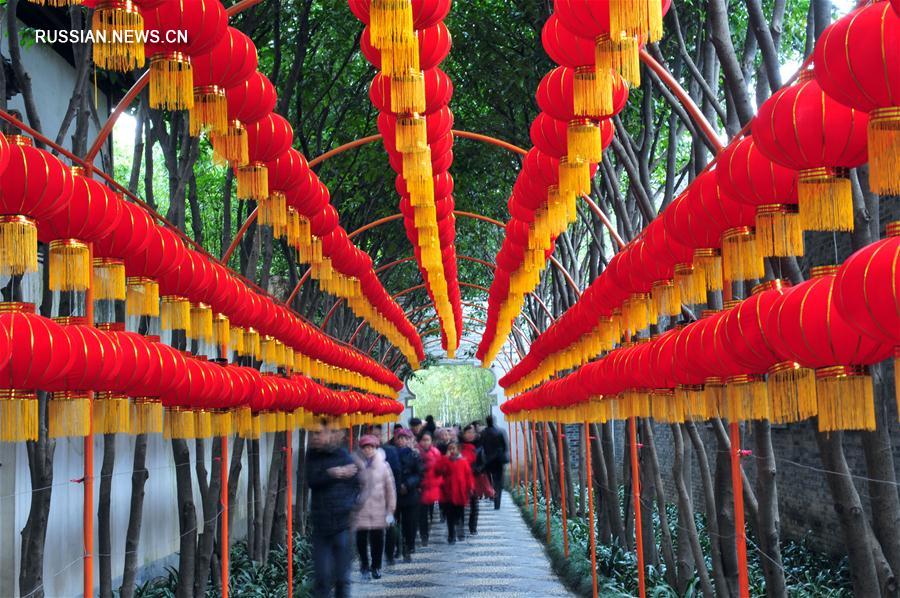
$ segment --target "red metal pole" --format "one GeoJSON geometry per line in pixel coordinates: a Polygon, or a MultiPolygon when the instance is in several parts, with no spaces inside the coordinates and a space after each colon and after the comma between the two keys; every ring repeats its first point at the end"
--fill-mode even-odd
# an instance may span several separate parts
{"type": "Polygon", "coordinates": [[[286,542],[287,564],[287,594],[288,598],[293,598],[293,537],[292,478],[292,471],[293,467],[292,458],[292,439],[293,433],[290,429],[285,432],[286,436],[286,484],[285,488],[286,496],[286,542]]]}
{"type": "Polygon", "coordinates": [[[738,562],[739,590],[741,598],[749,598],[749,587],[745,523],[744,500],[743,495],[742,472],[740,461],[740,454],[741,438],[739,424],[731,421],[730,426],[732,483],[734,498],[735,520],[735,536],[738,562]]]}
{"type": "Polygon", "coordinates": [[[630,446],[632,473],[632,484],[635,524],[635,532],[636,548],[638,564],[638,576],[639,594],[640,598],[645,598],[646,594],[645,579],[645,570],[643,546],[641,513],[640,494],[640,480],[639,465],[637,445],[636,418],[632,416],[629,420],[630,446]]]}
{"type": "Polygon", "coordinates": [[[544,489],[546,513],[546,531],[547,543],[549,546],[551,539],[550,508],[551,500],[551,496],[549,476],[548,441],[548,424],[545,420],[543,423],[543,458],[544,480],[544,489]]]}
{"type": "Polygon", "coordinates": [[[534,521],[537,522],[537,507],[538,505],[537,500],[538,484],[537,480],[538,476],[537,471],[537,465],[536,461],[537,457],[536,434],[534,422],[530,423],[532,453],[532,475],[533,503],[532,501],[533,509],[533,513],[534,521]]]}
{"type": "Polygon", "coordinates": [[[522,421],[522,430],[524,453],[524,489],[526,509],[530,506],[530,498],[528,493],[529,479],[529,474],[528,451],[529,453],[527,430],[526,423],[522,421]]]}
{"type": "MultiPolygon", "coordinates": [[[[88,435],[83,439],[83,540],[83,596],[93,596],[93,569],[94,531],[93,508],[94,456],[93,417],[89,417],[88,435]]],[[[93,291],[93,268],[90,268],[88,289],[85,294],[85,304],[86,321],[89,326],[94,326],[93,291]]],[[[92,264],[93,252],[93,244],[88,242],[88,264],[92,264]]],[[[93,412],[93,406],[94,392],[88,393],[90,408],[89,414],[93,412]]]]}
{"type": "Polygon", "coordinates": [[[591,453],[591,445],[590,428],[589,424],[586,420],[583,425],[585,444],[585,474],[588,485],[589,531],[591,558],[592,585],[594,598],[598,598],[598,587],[596,555],[595,519],[594,506],[594,495],[591,453]]]}
{"type": "Polygon", "coordinates": [[[567,530],[566,495],[565,475],[563,451],[563,428],[561,423],[557,421],[557,442],[558,466],[561,500],[562,527],[564,547],[564,554],[567,559],[569,555],[569,544],[567,530]]]}
{"type": "Polygon", "coordinates": [[[220,553],[221,575],[221,594],[222,598],[228,598],[229,594],[229,550],[228,527],[228,477],[229,473],[228,468],[228,435],[223,435],[221,439],[220,492],[220,502],[222,506],[221,525],[221,540],[220,553]]]}

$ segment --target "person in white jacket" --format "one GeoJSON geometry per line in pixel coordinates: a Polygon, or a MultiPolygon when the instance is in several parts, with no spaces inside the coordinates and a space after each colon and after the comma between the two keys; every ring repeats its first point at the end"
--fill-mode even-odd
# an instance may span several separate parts
{"type": "Polygon", "coordinates": [[[353,527],[356,531],[356,541],[363,579],[379,579],[381,575],[385,528],[393,523],[393,514],[396,508],[396,490],[392,471],[385,459],[385,452],[378,447],[380,443],[377,437],[368,434],[359,440],[359,451],[352,456],[357,463],[362,487],[358,507],[352,516],[353,527]]]}

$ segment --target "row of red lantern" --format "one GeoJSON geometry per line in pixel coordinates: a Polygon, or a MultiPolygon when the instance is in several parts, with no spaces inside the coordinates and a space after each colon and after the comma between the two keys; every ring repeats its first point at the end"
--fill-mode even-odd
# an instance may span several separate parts
{"type": "Polygon", "coordinates": [[[401,197],[400,208],[404,218],[404,224],[426,287],[441,323],[443,346],[452,358],[458,345],[462,330],[462,313],[456,263],[455,236],[455,220],[453,216],[452,178],[447,171],[452,161],[452,133],[453,115],[447,105],[452,95],[452,82],[438,66],[449,53],[452,44],[451,35],[443,22],[451,3],[443,0],[388,3],[349,0],[350,9],[365,25],[360,43],[364,56],[381,71],[372,82],[369,96],[379,112],[378,127],[392,167],[397,173],[396,187],[401,197]]]}
{"type": "Polygon", "coordinates": [[[625,397],[625,415],[652,415],[646,410],[652,402],[653,412],[703,418],[722,416],[733,420],[765,419],[784,424],[818,415],[820,430],[875,429],[872,383],[864,367],[896,355],[900,342],[900,304],[896,300],[900,277],[895,266],[900,256],[900,223],[891,224],[891,236],[856,253],[842,266],[817,269],[811,279],[792,288],[777,280],[759,286],[751,297],[680,328],[674,329],[650,340],[622,347],[566,376],[519,395],[504,406],[505,412],[549,408],[565,408],[598,397],[625,397]]]}
{"type": "MultiPolygon", "coordinates": [[[[232,326],[255,329],[262,334],[272,336],[310,357],[340,367],[356,371],[381,383],[399,388],[400,382],[393,374],[369,358],[339,345],[269,298],[255,292],[223,266],[194,250],[187,248],[178,235],[165,227],[157,226],[147,212],[95,181],[70,170],[49,153],[34,147],[26,137],[12,137],[12,143],[0,137],[0,212],[3,216],[0,225],[0,270],[6,275],[20,276],[37,270],[37,239],[50,243],[50,286],[53,291],[84,291],[90,281],[91,261],[87,243],[94,243],[95,268],[112,272],[119,284],[104,285],[104,277],[98,277],[96,299],[126,300],[125,280],[154,287],[146,302],[128,306],[135,316],[160,316],[157,285],[164,297],[171,297],[189,311],[191,304],[208,306],[210,310],[227,316],[232,326]]],[[[177,327],[189,325],[189,317],[172,322],[177,327]]]]}
{"type": "MultiPolygon", "coordinates": [[[[596,58],[601,55],[594,44],[609,44],[609,18],[613,3],[572,1],[557,3],[556,11],[546,22],[542,32],[542,43],[549,56],[561,66],[549,72],[539,84],[536,97],[542,111],[532,123],[530,133],[534,147],[527,155],[508,203],[511,218],[507,227],[507,235],[497,257],[498,271],[489,296],[487,325],[476,355],[485,363],[491,362],[510,332],[512,322],[521,309],[524,296],[538,284],[543,266],[553,249],[553,241],[577,216],[576,203],[582,194],[590,193],[590,183],[602,158],[602,152],[612,141],[614,128],[610,119],[624,108],[628,98],[628,84],[638,85],[639,78],[605,63],[597,66],[596,58]],[[563,19],[579,12],[594,11],[603,18],[604,41],[600,41],[601,32],[595,32],[588,40],[580,35],[583,30],[563,19]]],[[[627,44],[622,40],[631,40],[635,61],[637,48],[647,39],[639,35],[622,34],[615,45],[622,50],[627,44]]],[[[654,1],[633,3],[633,7],[656,5],[654,1]]],[[[669,3],[664,2],[658,6],[664,15],[669,3]]]]}
{"type": "Polygon", "coordinates": [[[253,414],[269,411],[292,412],[300,408],[315,414],[340,415],[362,411],[382,416],[389,399],[356,392],[335,392],[299,374],[286,378],[261,374],[253,368],[221,364],[197,358],[137,333],[87,326],[83,319],[68,318],[59,323],[35,314],[31,305],[5,303],[0,314],[0,381],[4,390],[3,410],[32,411],[29,417],[16,418],[5,412],[0,431],[0,440],[28,440],[37,438],[36,390],[54,392],[49,405],[50,436],[85,436],[93,416],[96,430],[123,429],[110,419],[123,416],[129,421],[127,397],[133,398],[144,415],[131,418],[136,425],[135,433],[157,432],[162,409],[196,411],[233,411],[247,406],[253,414]],[[90,391],[98,391],[92,413],[90,402],[83,401],[77,409],[68,408],[90,391]],[[24,424],[17,428],[11,422],[24,424]]]}
{"type": "Polygon", "coordinates": [[[869,155],[873,190],[895,192],[885,173],[898,170],[892,164],[900,155],[894,118],[900,108],[890,106],[893,82],[900,82],[900,66],[884,57],[900,47],[900,20],[884,1],[858,9],[832,25],[816,46],[814,71],[805,71],[794,85],[783,88],[762,105],[752,124],[752,135],[733,141],[716,159],[713,169],[705,173],[629,246],[589,288],[584,297],[532,346],[528,356],[508,374],[503,383],[514,385],[526,378],[529,385],[596,355],[595,331],[617,317],[616,327],[637,331],[661,315],[678,315],[681,304],[703,303],[707,291],[721,289],[722,280],[751,280],[763,277],[763,258],[803,254],[803,230],[852,230],[853,210],[847,169],[864,164],[869,155]]]}

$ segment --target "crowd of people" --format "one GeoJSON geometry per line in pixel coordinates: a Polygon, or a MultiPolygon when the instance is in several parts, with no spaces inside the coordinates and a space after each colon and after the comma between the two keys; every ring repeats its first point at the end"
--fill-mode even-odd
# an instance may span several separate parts
{"type": "Polygon", "coordinates": [[[349,596],[354,542],[363,580],[379,580],[384,572],[384,565],[393,565],[398,558],[411,563],[417,543],[428,546],[436,514],[439,522],[446,523],[448,544],[453,545],[478,532],[479,500],[492,498],[494,510],[500,508],[505,464],[509,461],[508,441],[503,431],[496,427],[491,416],[464,426],[437,426],[431,415],[424,420],[410,418],[407,429],[396,423],[388,439],[381,424],[368,427],[355,443],[354,451],[349,451],[350,443],[345,441],[345,430],[332,428],[325,419],[310,435],[306,461],[306,479],[310,489],[310,513],[316,596],[349,596]]]}

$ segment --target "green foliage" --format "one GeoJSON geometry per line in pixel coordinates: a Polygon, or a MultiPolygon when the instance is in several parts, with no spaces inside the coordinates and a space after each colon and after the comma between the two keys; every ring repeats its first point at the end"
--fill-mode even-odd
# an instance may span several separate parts
{"type": "Polygon", "coordinates": [[[495,378],[492,371],[468,365],[438,365],[419,370],[408,379],[408,388],[416,397],[411,403],[416,417],[423,417],[429,414],[434,415],[437,421],[448,423],[465,423],[478,419],[482,419],[488,414],[495,398],[490,393],[495,387],[495,378]]]}

